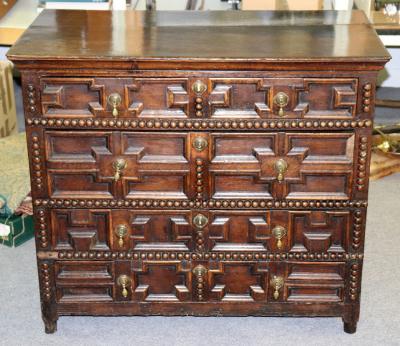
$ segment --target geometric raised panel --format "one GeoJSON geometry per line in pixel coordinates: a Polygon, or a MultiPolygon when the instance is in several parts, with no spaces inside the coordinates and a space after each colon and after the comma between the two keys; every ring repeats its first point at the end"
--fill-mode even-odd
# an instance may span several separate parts
{"type": "Polygon", "coordinates": [[[345,263],[313,263],[301,262],[299,263],[287,263],[287,277],[284,283],[285,293],[288,302],[314,302],[335,303],[343,301],[344,293],[344,287],[345,263]]]}
{"type": "Polygon", "coordinates": [[[55,248],[65,250],[83,251],[96,250],[110,250],[110,244],[108,236],[109,224],[109,211],[95,210],[75,209],[77,210],[52,210],[51,215],[52,229],[57,231],[53,235],[53,244],[55,248]]]}
{"type": "Polygon", "coordinates": [[[265,115],[270,113],[270,87],[264,84],[263,79],[257,78],[210,78],[210,87],[211,91],[209,97],[209,101],[210,117],[215,118],[221,117],[238,118],[252,118],[265,117],[265,115]]]}
{"type": "Polygon", "coordinates": [[[114,285],[113,274],[113,263],[100,261],[96,262],[81,261],[79,262],[57,262],[55,267],[55,278],[57,290],[56,291],[57,300],[63,303],[109,302],[113,301],[113,289],[114,285]]]}
{"type": "Polygon", "coordinates": [[[211,218],[209,228],[210,250],[215,251],[265,251],[267,247],[267,243],[270,239],[270,228],[268,218],[269,214],[265,213],[259,213],[257,214],[237,211],[233,212],[210,212],[211,218]]]}
{"type": "Polygon", "coordinates": [[[238,302],[265,301],[267,300],[268,285],[269,281],[268,278],[269,276],[268,265],[264,263],[245,263],[241,264],[235,263],[218,262],[214,267],[210,266],[209,272],[210,282],[210,291],[209,296],[211,300],[238,302]]]}
{"type": "Polygon", "coordinates": [[[290,221],[289,222],[293,231],[290,251],[295,252],[345,252],[348,248],[348,243],[350,227],[350,216],[348,211],[297,211],[289,212],[290,221]]]}
{"type": "Polygon", "coordinates": [[[176,213],[174,212],[145,212],[132,215],[130,218],[131,236],[130,234],[132,248],[136,250],[166,250],[175,251],[179,250],[183,251],[192,250],[193,242],[193,232],[189,222],[189,216],[187,212],[176,213]]]}
{"type": "Polygon", "coordinates": [[[186,267],[184,262],[175,261],[177,262],[154,262],[148,263],[138,262],[134,265],[133,272],[133,300],[156,302],[159,301],[186,301],[191,299],[191,293],[190,289],[191,285],[191,271],[189,266],[186,267]]]}
{"type": "Polygon", "coordinates": [[[152,118],[162,117],[185,118],[189,116],[189,96],[187,90],[187,79],[178,80],[161,78],[146,78],[144,79],[136,78],[133,84],[125,85],[125,98],[127,103],[126,107],[129,113],[135,117],[152,118]]]}

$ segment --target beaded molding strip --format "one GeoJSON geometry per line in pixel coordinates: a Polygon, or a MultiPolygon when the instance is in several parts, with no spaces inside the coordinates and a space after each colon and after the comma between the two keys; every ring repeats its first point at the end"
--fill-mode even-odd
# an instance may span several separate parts
{"type": "Polygon", "coordinates": [[[91,118],[85,119],[55,118],[42,118],[36,117],[26,119],[27,125],[54,127],[83,128],[95,128],[141,129],[145,130],[164,129],[201,129],[214,130],[227,129],[234,130],[253,129],[257,130],[272,129],[322,129],[326,128],[333,129],[369,128],[373,124],[371,120],[298,120],[248,120],[244,121],[228,120],[224,120],[218,121],[210,119],[198,120],[161,120],[157,119],[151,120],[126,120],[104,119],[95,119],[91,118]]]}
{"type": "Polygon", "coordinates": [[[346,253],[282,253],[256,252],[218,252],[196,253],[183,252],[165,251],[161,252],[157,251],[140,252],[124,251],[66,251],[60,251],[56,252],[52,251],[42,252],[37,255],[41,258],[48,257],[52,259],[56,258],[61,259],[74,260],[78,259],[101,260],[128,259],[143,260],[214,260],[247,261],[270,260],[276,260],[280,261],[293,260],[328,261],[337,261],[363,259],[363,253],[352,254],[346,253]]]}
{"type": "Polygon", "coordinates": [[[274,208],[284,208],[288,209],[293,208],[332,208],[367,207],[368,203],[366,200],[348,201],[314,200],[285,200],[281,201],[249,200],[216,200],[200,201],[178,200],[119,200],[97,199],[37,199],[33,201],[35,206],[54,207],[54,208],[63,207],[72,208],[76,207],[117,208],[151,208],[156,209],[193,208],[205,208],[220,209],[241,208],[245,209],[274,208]]]}
{"type": "Polygon", "coordinates": [[[360,264],[356,263],[351,264],[350,273],[350,282],[349,295],[350,299],[354,301],[358,299],[359,293],[359,289],[360,269],[360,264]]]}

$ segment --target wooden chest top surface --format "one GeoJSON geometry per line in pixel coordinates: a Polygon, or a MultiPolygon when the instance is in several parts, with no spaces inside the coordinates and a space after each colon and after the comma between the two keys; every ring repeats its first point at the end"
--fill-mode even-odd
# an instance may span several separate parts
{"type": "Polygon", "coordinates": [[[24,34],[8,54],[11,60],[75,59],[126,60],[148,60],[171,59],[177,62],[181,60],[239,60],[316,61],[368,61],[383,62],[389,59],[389,55],[366,18],[361,11],[346,12],[324,11],[291,12],[279,11],[261,12],[257,11],[241,12],[224,12],[220,11],[188,12],[90,11],[45,10],[24,34]]]}

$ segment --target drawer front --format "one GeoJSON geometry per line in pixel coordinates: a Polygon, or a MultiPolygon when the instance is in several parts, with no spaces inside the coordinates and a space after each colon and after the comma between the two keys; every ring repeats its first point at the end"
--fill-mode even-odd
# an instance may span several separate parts
{"type": "Polygon", "coordinates": [[[43,115],[49,117],[107,117],[124,118],[128,117],[139,118],[189,118],[190,97],[188,89],[189,82],[188,78],[59,78],[45,77],[40,80],[41,98],[41,110],[43,115]],[[114,94],[120,95],[115,105],[109,97],[114,94]]]}
{"type": "Polygon", "coordinates": [[[210,139],[212,151],[209,166],[211,197],[217,199],[238,199],[242,198],[279,199],[285,198],[294,199],[350,199],[353,173],[354,139],[354,134],[350,133],[284,133],[246,134],[219,133],[210,135],[210,139]]]}
{"type": "Polygon", "coordinates": [[[208,118],[215,119],[246,119],[291,118],[308,119],[314,118],[353,119],[357,112],[358,78],[293,78],[281,77],[277,78],[265,77],[212,77],[199,75],[195,76],[150,78],[134,77],[109,78],[73,77],[68,78],[52,77],[41,77],[40,82],[40,103],[41,113],[46,117],[94,117],[160,119],[208,118]]]}
{"type": "Polygon", "coordinates": [[[274,303],[278,302],[331,303],[339,303],[344,301],[346,267],[344,262],[255,262],[219,261],[203,262],[171,260],[162,261],[154,260],[122,260],[118,261],[60,261],[55,263],[55,275],[56,297],[59,303],[109,302],[115,301],[126,302],[171,302],[210,301],[231,303],[236,302],[250,303],[255,302],[274,303]]]}
{"type": "Polygon", "coordinates": [[[219,211],[199,212],[207,217],[208,223],[202,230],[205,235],[205,241],[209,251],[227,252],[258,251],[302,253],[344,253],[350,251],[350,237],[352,229],[352,211],[279,211],[275,210],[263,212],[237,211],[224,211],[219,211]]]}
{"type": "Polygon", "coordinates": [[[244,263],[226,262],[222,261],[209,264],[206,283],[208,288],[206,295],[208,300],[215,301],[238,302],[248,302],[267,301],[272,303],[277,302],[337,303],[344,301],[345,275],[345,263],[315,263],[299,262],[277,263],[262,263],[254,262],[244,263]]]}
{"type": "Polygon", "coordinates": [[[131,199],[169,199],[176,200],[200,198],[227,199],[319,199],[350,200],[352,191],[355,133],[286,133],[282,132],[261,134],[253,133],[161,133],[90,131],[85,132],[49,131],[45,135],[46,148],[47,184],[50,197],[56,198],[131,199]]]}
{"type": "Polygon", "coordinates": [[[89,251],[107,251],[111,250],[118,251],[130,250],[141,251],[195,251],[196,233],[192,225],[192,212],[168,210],[156,211],[136,210],[72,209],[56,209],[51,211],[51,225],[53,232],[53,248],[60,250],[89,251]]]}
{"type": "MultiPolygon", "coordinates": [[[[176,253],[183,252],[222,252],[231,253],[247,251],[252,252],[290,252],[294,254],[325,254],[329,253],[340,254],[351,251],[351,240],[354,232],[361,232],[358,211],[353,212],[344,210],[314,211],[305,210],[299,211],[274,210],[266,211],[246,211],[220,210],[216,211],[162,210],[139,210],[79,209],[52,209],[50,213],[53,249],[79,252],[98,251],[126,251],[130,250],[148,252],[171,251],[176,253]]],[[[359,235],[354,239],[359,241],[359,235]]]]}
{"type": "Polygon", "coordinates": [[[107,132],[77,132],[51,131],[46,133],[46,151],[48,188],[50,196],[56,198],[104,198],[108,199],[117,198],[153,198],[184,199],[190,198],[190,156],[189,135],[180,133],[161,134],[157,133],[107,132]],[[118,160],[122,160],[123,164],[117,168],[118,160]]]}
{"type": "Polygon", "coordinates": [[[286,78],[212,78],[208,80],[210,93],[209,98],[209,117],[214,118],[305,118],[333,118],[342,119],[351,118],[356,116],[358,79],[354,78],[286,78]],[[283,96],[281,107],[278,98],[279,94],[283,96]]]}

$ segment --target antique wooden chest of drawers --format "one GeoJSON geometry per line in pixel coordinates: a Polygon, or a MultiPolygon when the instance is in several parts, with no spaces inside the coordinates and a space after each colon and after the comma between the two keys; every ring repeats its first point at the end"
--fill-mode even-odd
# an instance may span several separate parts
{"type": "Polygon", "coordinates": [[[8,54],[21,71],[35,213],[37,255],[43,318],[47,332],[55,332],[58,317],[64,315],[332,316],[343,317],[345,331],[354,333],[358,322],[372,124],[376,75],[390,57],[361,12],[230,12],[180,13],[44,11],[8,54]]]}

